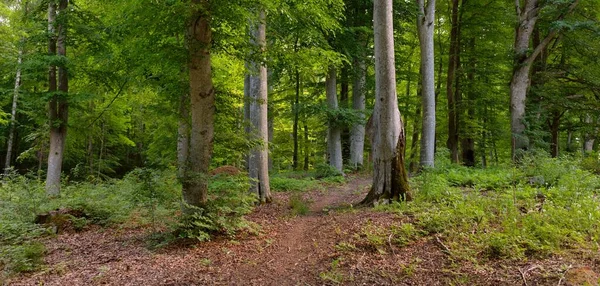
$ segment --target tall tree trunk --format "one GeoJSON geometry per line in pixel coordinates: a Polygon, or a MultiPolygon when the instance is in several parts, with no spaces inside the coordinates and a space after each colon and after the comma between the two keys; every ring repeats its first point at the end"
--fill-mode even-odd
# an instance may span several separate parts
{"type": "MultiPolygon", "coordinates": [[[[254,133],[260,143],[251,150],[249,161],[249,173],[251,180],[251,184],[250,191],[256,194],[260,203],[268,203],[272,201],[269,181],[268,160],[269,156],[268,151],[268,144],[269,140],[268,131],[268,97],[267,68],[264,63],[258,62],[254,59],[250,64],[249,92],[250,96],[250,117],[254,133]]],[[[266,14],[263,9],[259,13],[258,23],[251,23],[251,43],[256,49],[259,55],[264,54],[266,47],[266,14]]]]}
{"type": "MultiPolygon", "coordinates": [[[[554,38],[558,33],[560,29],[553,29],[548,34],[539,44],[533,47],[533,51],[529,55],[531,37],[538,19],[541,7],[538,0],[525,0],[523,7],[521,7],[521,1],[516,0],[515,5],[518,21],[516,29],[514,46],[513,46],[515,54],[513,68],[513,73],[510,84],[510,106],[511,122],[512,144],[512,155],[513,161],[519,161],[521,154],[529,148],[529,140],[525,132],[525,104],[528,90],[531,82],[530,73],[531,67],[533,62],[554,38]]],[[[573,0],[570,5],[567,12],[560,15],[557,20],[562,20],[567,14],[571,13],[578,4],[580,0],[573,0]]]]}
{"type": "MultiPolygon", "coordinates": [[[[595,141],[596,136],[592,132],[588,132],[584,134],[584,138],[583,147],[584,154],[587,153],[592,152],[595,141]]],[[[591,131],[592,129],[590,125],[593,123],[592,116],[588,114],[587,114],[585,118],[584,122],[587,126],[585,127],[589,127],[591,131]]]]}
{"type": "Polygon", "coordinates": [[[310,146],[309,131],[308,127],[307,118],[304,118],[303,124],[304,136],[304,163],[303,170],[307,171],[309,169],[310,159],[310,146]]]}
{"type": "Polygon", "coordinates": [[[559,134],[560,120],[563,114],[557,111],[553,111],[551,120],[550,124],[551,136],[551,154],[552,158],[557,158],[559,154],[559,134]]]}
{"type": "MultiPolygon", "coordinates": [[[[366,53],[364,50],[366,47],[365,40],[359,44],[363,47],[359,56],[353,59],[354,71],[354,77],[352,93],[352,106],[355,111],[359,113],[360,121],[354,124],[351,129],[350,142],[350,163],[355,169],[359,169],[363,165],[364,157],[365,130],[364,121],[366,82],[366,53]]],[[[362,34],[358,36],[361,40],[367,36],[362,34]]]]}
{"type": "Polygon", "coordinates": [[[459,64],[460,48],[459,39],[460,35],[459,30],[459,10],[460,0],[452,0],[451,25],[450,40],[449,59],[446,86],[446,90],[448,105],[448,132],[447,147],[450,152],[450,158],[453,163],[459,163],[459,157],[458,144],[459,138],[459,123],[458,100],[458,88],[454,85],[455,81],[458,81],[456,74],[459,64]]]}
{"type": "MultiPolygon", "coordinates": [[[[215,100],[212,78],[210,50],[212,40],[210,6],[209,0],[192,0],[192,7],[191,16],[187,24],[187,34],[189,41],[189,74],[191,105],[191,131],[189,157],[189,164],[185,173],[182,194],[185,203],[191,206],[202,207],[207,200],[208,180],[208,171],[212,155],[214,135],[214,122],[215,100]]],[[[184,211],[189,213],[190,209],[184,206],[184,211]]]]}
{"type": "MultiPolygon", "coordinates": [[[[67,69],[64,62],[58,68],[58,95],[56,92],[56,68],[51,66],[50,77],[50,91],[55,90],[49,103],[50,142],[46,183],[46,191],[49,196],[57,196],[60,192],[60,181],[65,144],[67,132],[68,106],[67,98],[68,88],[68,78],[67,69]]],[[[58,10],[56,10],[56,5],[52,0],[49,5],[48,17],[50,37],[49,54],[55,54],[60,57],[66,57],[67,10],[68,0],[60,0],[58,6],[58,10]],[[58,35],[55,42],[53,36],[55,24],[58,35]]]]}
{"type": "Polygon", "coordinates": [[[374,0],[374,9],[375,78],[376,82],[375,95],[376,95],[374,111],[371,119],[373,128],[370,134],[373,148],[373,163],[374,167],[372,188],[363,201],[362,204],[372,204],[381,200],[387,201],[404,199],[411,200],[407,174],[404,164],[404,154],[405,142],[404,129],[397,103],[394,55],[393,22],[392,14],[393,10],[392,0],[374,0]]]}
{"type": "Polygon", "coordinates": [[[435,0],[421,0],[417,0],[420,12],[418,18],[417,23],[421,52],[421,62],[422,90],[423,94],[422,98],[423,106],[422,134],[421,143],[421,154],[420,163],[421,167],[434,167],[435,138],[435,126],[436,122],[435,107],[435,81],[434,72],[435,68],[434,46],[434,42],[433,38],[434,34],[435,8],[435,0]]]}
{"type": "Polygon", "coordinates": [[[190,99],[189,94],[185,93],[180,94],[179,110],[178,129],[177,152],[177,168],[178,172],[177,174],[179,179],[183,181],[185,172],[189,158],[190,138],[190,113],[189,109],[190,99]]]}
{"type": "MultiPolygon", "coordinates": [[[[341,141],[341,128],[338,123],[331,119],[330,120],[328,128],[327,145],[329,164],[340,172],[343,172],[342,150],[341,141]]],[[[332,66],[329,69],[326,79],[326,89],[327,105],[330,110],[338,110],[338,104],[336,88],[336,68],[332,66]]]]}
{"type": "Polygon", "coordinates": [[[466,107],[462,108],[466,111],[465,117],[469,122],[465,124],[464,123],[465,131],[461,133],[463,134],[461,141],[462,157],[463,164],[466,166],[471,167],[475,166],[475,142],[474,137],[476,133],[472,126],[475,119],[475,93],[474,88],[476,64],[475,38],[470,38],[468,42],[468,48],[470,51],[470,57],[468,62],[467,77],[468,86],[467,93],[467,100],[461,103],[466,107]]]}
{"type": "MultiPolygon", "coordinates": [[[[340,93],[340,97],[339,104],[340,108],[347,109],[349,104],[348,105],[349,99],[349,69],[348,65],[343,65],[341,72],[340,93]]],[[[350,156],[350,127],[344,124],[341,128],[341,140],[342,158],[348,160],[350,156]]]]}
{"type": "Polygon", "coordinates": [[[298,136],[299,114],[299,104],[300,90],[301,92],[300,85],[300,74],[298,68],[296,68],[295,75],[295,97],[292,106],[293,106],[292,110],[294,115],[292,136],[293,138],[293,170],[297,170],[299,166],[299,143],[298,136]]]}
{"type": "Polygon", "coordinates": [[[16,126],[16,117],[20,86],[21,86],[21,67],[23,54],[24,44],[24,38],[21,38],[17,61],[17,68],[16,72],[14,88],[13,93],[13,98],[11,111],[10,126],[9,134],[7,142],[7,150],[5,162],[4,175],[8,174],[10,171],[12,159],[13,146],[15,134],[16,126]]]}

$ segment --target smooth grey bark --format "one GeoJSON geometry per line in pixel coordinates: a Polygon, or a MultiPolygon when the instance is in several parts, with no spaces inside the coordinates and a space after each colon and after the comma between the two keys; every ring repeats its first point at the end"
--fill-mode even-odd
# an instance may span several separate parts
{"type": "Polygon", "coordinates": [[[365,117],[364,113],[366,104],[365,105],[366,79],[366,53],[363,52],[360,56],[353,61],[355,73],[352,92],[352,106],[355,111],[359,113],[360,121],[353,125],[350,131],[350,164],[356,169],[360,168],[364,162],[365,125],[364,124],[365,117]]]}
{"type": "MultiPolygon", "coordinates": [[[[65,145],[67,133],[68,103],[66,99],[68,91],[68,74],[66,66],[64,64],[58,67],[58,95],[56,92],[56,67],[50,67],[50,86],[49,91],[54,93],[49,103],[50,146],[49,147],[48,164],[46,182],[46,193],[50,196],[57,196],[60,192],[60,182],[65,145]]],[[[56,4],[52,0],[49,4],[48,15],[48,29],[50,34],[49,51],[50,55],[55,54],[60,57],[66,57],[67,16],[66,11],[68,4],[68,0],[60,0],[56,10],[56,4]],[[56,26],[57,36],[54,41],[55,24],[56,26]],[[60,21],[56,20],[60,17],[60,21]]]]}
{"type": "Polygon", "coordinates": [[[11,112],[10,125],[9,136],[7,142],[7,152],[5,162],[4,174],[6,175],[10,172],[14,139],[16,126],[16,117],[18,102],[20,86],[21,86],[21,66],[22,62],[23,50],[24,39],[21,39],[20,44],[17,61],[17,67],[14,86],[11,112]]]}
{"type": "MultiPolygon", "coordinates": [[[[513,67],[513,72],[510,84],[510,106],[511,122],[512,144],[512,157],[513,161],[519,161],[522,152],[526,151],[529,146],[529,140],[525,132],[525,106],[527,94],[531,83],[530,73],[533,62],[553,39],[557,36],[559,29],[553,29],[548,34],[537,46],[533,47],[533,51],[529,55],[531,38],[541,9],[539,0],[525,0],[523,7],[520,0],[515,0],[515,8],[518,20],[516,29],[514,46],[513,47],[515,55],[513,67]]],[[[573,0],[570,5],[567,12],[560,15],[557,20],[562,20],[566,15],[571,13],[578,4],[580,0],[573,0]]]]}
{"type": "Polygon", "coordinates": [[[434,167],[435,138],[435,126],[436,122],[435,105],[435,80],[434,33],[435,11],[435,0],[417,0],[419,11],[417,23],[421,54],[422,99],[423,109],[421,148],[421,154],[420,163],[421,167],[434,167]]]}
{"type": "Polygon", "coordinates": [[[397,103],[394,54],[393,21],[392,12],[393,12],[392,0],[374,0],[374,36],[375,58],[375,103],[374,110],[371,120],[372,132],[369,132],[373,149],[373,185],[362,204],[373,204],[381,200],[388,202],[392,200],[411,199],[406,170],[404,166],[404,154],[405,142],[404,129],[397,103]]]}
{"type": "MultiPolygon", "coordinates": [[[[255,137],[260,143],[251,150],[249,158],[249,175],[251,179],[251,184],[250,191],[256,194],[260,203],[268,203],[272,201],[269,179],[268,128],[268,97],[267,68],[265,64],[258,61],[254,58],[248,65],[250,67],[248,83],[249,101],[249,115],[255,137]]],[[[266,15],[263,9],[259,13],[258,23],[251,23],[251,43],[260,55],[264,53],[266,48],[266,15]]]]}
{"type": "Polygon", "coordinates": [[[177,149],[177,174],[179,179],[183,180],[189,157],[190,123],[190,114],[189,107],[190,99],[189,94],[185,93],[180,95],[179,110],[178,130],[177,149]]]}
{"type": "MultiPolygon", "coordinates": [[[[207,202],[208,178],[208,171],[213,151],[214,129],[215,93],[212,81],[211,58],[210,54],[212,38],[210,4],[208,0],[192,0],[192,12],[187,24],[187,34],[189,45],[189,75],[191,106],[191,128],[189,158],[189,164],[185,172],[182,191],[183,199],[186,204],[195,207],[201,207],[207,202]]],[[[188,213],[192,210],[184,205],[183,210],[188,213]]]]}
{"type": "MultiPolygon", "coordinates": [[[[335,122],[330,121],[328,128],[327,145],[329,164],[340,172],[343,172],[342,145],[341,147],[341,127],[335,122]]],[[[336,89],[337,85],[336,78],[336,69],[334,66],[330,66],[326,78],[326,91],[327,105],[330,110],[338,110],[337,90],[336,89]]]]}

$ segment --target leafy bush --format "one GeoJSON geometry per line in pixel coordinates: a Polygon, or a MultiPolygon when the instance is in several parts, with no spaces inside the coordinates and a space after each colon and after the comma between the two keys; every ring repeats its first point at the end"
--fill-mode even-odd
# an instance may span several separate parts
{"type": "Polygon", "coordinates": [[[308,214],[310,210],[308,202],[302,198],[302,196],[298,194],[292,195],[289,201],[289,206],[291,210],[292,215],[304,215],[308,214]]]}
{"type": "MultiPolygon", "coordinates": [[[[475,257],[520,259],[528,257],[544,257],[567,249],[578,248],[594,249],[600,236],[600,215],[598,191],[600,187],[600,178],[578,167],[578,163],[571,158],[554,159],[542,156],[527,158],[523,166],[515,168],[470,169],[459,166],[443,166],[443,171],[438,168],[424,171],[417,177],[412,178],[412,185],[416,189],[414,201],[409,203],[396,203],[379,208],[412,217],[414,221],[404,229],[392,228],[393,233],[406,233],[408,239],[420,233],[429,234],[442,234],[448,242],[454,254],[471,258],[475,257]],[[541,184],[529,182],[531,177],[542,177],[546,183],[541,184]]],[[[399,244],[406,243],[400,238],[399,244]]]]}
{"type": "Polygon", "coordinates": [[[180,237],[196,239],[200,241],[205,241],[210,240],[213,235],[224,235],[231,236],[243,229],[252,229],[253,225],[243,218],[245,215],[251,212],[256,201],[255,195],[248,192],[249,186],[248,178],[243,175],[233,177],[224,177],[212,182],[209,187],[209,191],[210,197],[207,203],[202,207],[187,206],[189,209],[189,214],[185,215],[180,222],[178,231],[180,237]]]}
{"type": "Polygon", "coordinates": [[[581,162],[581,168],[597,175],[600,175],[600,154],[593,152],[592,153],[586,154],[583,158],[581,162]]]}
{"type": "Polygon", "coordinates": [[[334,167],[328,164],[324,163],[319,163],[315,168],[315,178],[319,179],[324,178],[331,177],[342,176],[342,173],[334,167]]]}
{"type": "Polygon", "coordinates": [[[310,179],[304,179],[290,178],[279,176],[272,176],[270,179],[270,186],[273,191],[286,192],[297,192],[309,190],[317,188],[319,186],[318,182],[310,179]]]}

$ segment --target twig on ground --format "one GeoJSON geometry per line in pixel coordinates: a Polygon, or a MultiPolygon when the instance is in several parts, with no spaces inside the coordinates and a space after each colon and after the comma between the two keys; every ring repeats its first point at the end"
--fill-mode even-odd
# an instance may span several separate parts
{"type": "Polygon", "coordinates": [[[519,268],[518,269],[519,273],[520,272],[522,280],[523,280],[525,286],[528,286],[527,279],[526,281],[526,276],[527,272],[528,272],[535,269],[541,267],[538,265],[534,265],[524,270],[524,271],[519,268]]]}
{"type": "Polygon", "coordinates": [[[572,265],[569,265],[563,272],[558,282],[557,286],[560,286],[567,273],[572,267],[572,265]]]}
{"type": "Polygon", "coordinates": [[[395,251],[391,242],[391,241],[393,234],[394,233],[391,233],[388,238],[388,242],[393,255],[395,255],[395,251]]]}
{"type": "Polygon", "coordinates": [[[450,256],[452,256],[451,250],[441,241],[438,235],[435,236],[435,237],[437,244],[442,250],[442,252],[450,256]]]}

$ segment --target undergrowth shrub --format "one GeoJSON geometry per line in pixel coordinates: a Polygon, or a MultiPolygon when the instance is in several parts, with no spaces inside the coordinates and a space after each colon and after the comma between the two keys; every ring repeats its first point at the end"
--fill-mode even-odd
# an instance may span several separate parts
{"type": "Polygon", "coordinates": [[[183,216],[178,227],[178,237],[196,239],[203,242],[209,240],[215,235],[223,235],[232,236],[237,232],[241,230],[254,230],[255,226],[245,219],[243,215],[250,214],[257,199],[255,195],[248,192],[250,185],[247,176],[243,175],[238,176],[224,177],[211,182],[209,186],[209,201],[202,207],[187,206],[191,212],[183,216]]]}
{"type": "Polygon", "coordinates": [[[291,210],[291,214],[295,216],[300,215],[304,215],[308,214],[310,210],[308,201],[302,198],[303,197],[299,194],[294,194],[294,195],[290,197],[289,203],[289,207],[291,210]]]}
{"type": "Polygon", "coordinates": [[[483,169],[471,169],[459,166],[446,165],[422,172],[419,176],[412,178],[411,184],[416,191],[413,202],[403,203],[394,203],[380,208],[412,217],[411,227],[407,226],[406,232],[442,236],[456,255],[463,258],[508,259],[524,259],[528,257],[544,257],[567,250],[584,248],[595,249],[600,238],[600,200],[598,195],[600,188],[600,177],[580,168],[580,163],[571,158],[552,159],[547,156],[525,158],[522,166],[514,167],[483,169]],[[531,182],[530,178],[543,178],[543,183],[531,182]]]}
{"type": "Polygon", "coordinates": [[[291,178],[277,175],[270,178],[270,186],[273,191],[284,192],[298,192],[305,191],[318,188],[319,182],[311,179],[311,178],[300,179],[296,178],[291,178]]]}
{"type": "Polygon", "coordinates": [[[324,178],[342,176],[342,173],[334,167],[326,163],[320,163],[316,165],[315,170],[315,178],[320,179],[324,178]]]}

